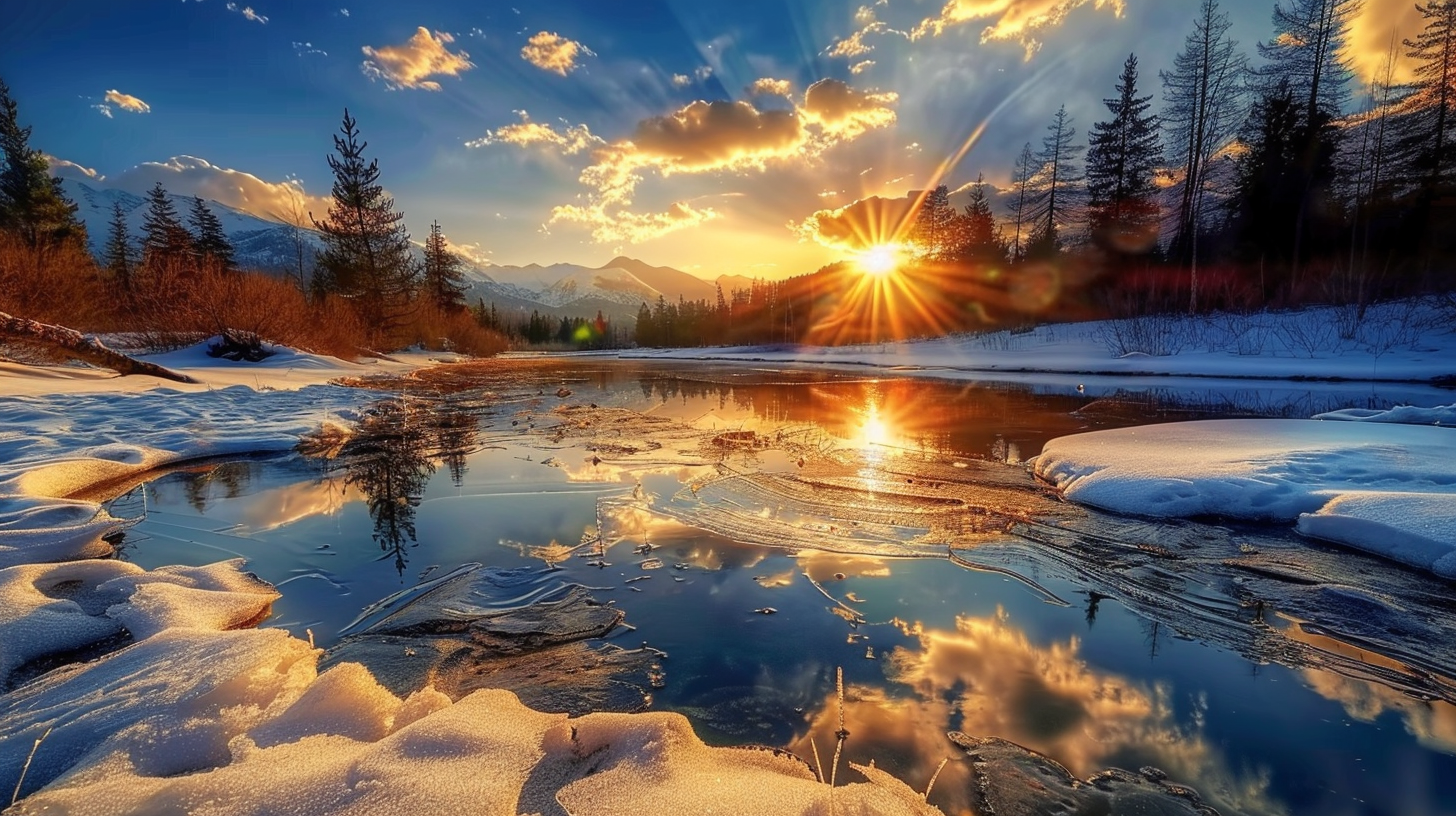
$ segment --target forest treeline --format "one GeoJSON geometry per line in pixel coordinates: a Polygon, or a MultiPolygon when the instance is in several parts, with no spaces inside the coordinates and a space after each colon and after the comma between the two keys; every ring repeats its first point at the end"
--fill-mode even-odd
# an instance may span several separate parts
{"type": "MultiPolygon", "coordinates": [[[[246,356],[261,354],[263,340],[348,358],[411,346],[488,355],[506,347],[505,336],[482,325],[464,302],[463,266],[436,222],[417,254],[395,204],[380,185],[378,162],[366,159],[356,123],[346,110],[328,162],[334,176],[331,206],[322,221],[309,217],[324,246],[317,254],[306,242],[302,224],[295,224],[296,273],[283,276],[240,268],[221,222],[206,202],[193,197],[184,217],[160,182],[145,195],[141,242],[131,240],[127,212],[116,202],[99,258],[91,254],[87,232],[42,151],[30,145],[31,128],[21,126],[16,102],[4,82],[0,86],[0,315],[53,324],[87,331],[126,334],[146,348],[176,347],[223,335],[227,353],[246,356]]],[[[14,344],[24,337],[0,337],[14,344]]]]}
{"type": "Polygon", "coordinates": [[[1147,83],[1135,54],[1127,57],[1105,103],[1106,114],[1083,135],[1063,105],[1038,143],[1026,142],[1011,169],[1009,187],[994,189],[981,178],[954,192],[942,185],[921,193],[892,241],[909,255],[896,274],[875,282],[851,261],[709,302],[644,304],[638,319],[638,342],[647,345],[695,345],[722,342],[853,342],[1102,316],[1292,307],[1311,303],[1368,304],[1377,300],[1456,288],[1456,0],[1416,3],[1423,28],[1412,38],[1393,42],[1380,75],[1361,87],[1351,67],[1347,37],[1361,0],[1283,0],[1274,8],[1272,34],[1251,53],[1230,37],[1231,21],[1215,0],[1203,0],[1174,64],[1147,83]],[[1403,58],[1413,81],[1397,82],[1397,66],[1403,58]],[[960,209],[950,203],[959,193],[969,197],[960,209]]]}

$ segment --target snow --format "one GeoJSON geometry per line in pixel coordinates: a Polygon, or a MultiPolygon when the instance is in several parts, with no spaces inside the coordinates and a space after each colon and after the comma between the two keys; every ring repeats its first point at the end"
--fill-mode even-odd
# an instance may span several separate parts
{"type": "Polygon", "coordinates": [[[1300,420],[1211,420],[1098,431],[1053,439],[1034,462],[1036,475],[1056,486],[1070,500],[1119,513],[1159,517],[1215,516],[1295,524],[1301,532],[1456,579],[1456,430],[1431,426],[1300,420]]]}
{"type": "Polygon", "coordinates": [[[1404,405],[1384,410],[1350,408],[1317,414],[1314,419],[1366,422],[1382,422],[1408,424],[1441,425],[1456,427],[1456,404],[1426,408],[1404,405]]]}
{"type": "Polygon", "coordinates": [[[1137,376],[1296,380],[1425,381],[1456,375],[1456,321],[1435,304],[1407,301],[1372,306],[1362,321],[1348,307],[1319,307],[1297,312],[1190,316],[1163,316],[1040,326],[1029,331],[1008,330],[924,340],[832,347],[780,345],[678,349],[640,349],[622,353],[623,357],[681,360],[728,360],[821,365],[956,378],[977,375],[1059,374],[1119,378],[1137,376]]]}

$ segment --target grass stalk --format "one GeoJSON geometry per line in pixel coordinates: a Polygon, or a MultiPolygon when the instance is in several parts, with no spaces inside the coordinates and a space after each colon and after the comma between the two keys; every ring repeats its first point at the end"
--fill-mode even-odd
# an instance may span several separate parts
{"type": "Polygon", "coordinates": [[[24,780],[32,763],[34,757],[43,741],[48,737],[53,729],[53,725],[35,741],[23,766],[11,799],[10,806],[14,806],[19,800],[24,780]]]}

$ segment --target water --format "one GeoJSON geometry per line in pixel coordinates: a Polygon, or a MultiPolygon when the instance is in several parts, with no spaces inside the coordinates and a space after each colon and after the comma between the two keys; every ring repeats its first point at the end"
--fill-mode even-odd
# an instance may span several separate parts
{"type": "MultiPolygon", "coordinates": [[[[1113,400],[1009,386],[890,380],[776,369],[518,361],[498,363],[407,388],[424,401],[388,403],[363,424],[373,427],[333,460],[294,456],[231,462],[166,475],[114,503],[113,513],[147,516],[128,534],[123,556],[145,566],[201,564],[237,555],[284,593],[269,623],[329,646],[367,626],[369,605],[468,563],[541,571],[541,579],[579,585],[626,614],[610,644],[665,652],[651,707],[682,712],[707,742],[785,747],[829,773],[842,714],[845,760],[876,763],[922,791],[945,758],[930,799],[948,812],[967,812],[972,798],[971,765],[946,732],[1002,737],[1049,756],[1083,778],[1107,768],[1156,766],[1225,813],[1456,813],[1456,736],[1449,586],[1360,556],[1295,540],[1281,531],[1196,525],[1153,526],[1059,507],[1029,483],[1019,465],[1051,438],[1076,431],[1218,413],[1208,394],[1120,395],[1113,400]],[[970,497],[976,519],[947,497],[970,497]]],[[[1323,397],[1261,395],[1216,406],[1229,414],[1276,413],[1323,397]]]]}

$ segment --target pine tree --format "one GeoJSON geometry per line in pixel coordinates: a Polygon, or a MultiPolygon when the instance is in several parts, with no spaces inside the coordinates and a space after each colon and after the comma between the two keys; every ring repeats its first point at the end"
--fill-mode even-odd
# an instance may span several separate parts
{"type": "Polygon", "coordinates": [[[1063,104],[1047,129],[1049,134],[1043,139],[1043,150],[1036,156],[1042,172],[1049,173],[1047,187],[1034,191],[1032,213],[1033,231],[1027,251],[1028,256],[1052,257],[1061,250],[1060,222],[1066,220],[1071,207],[1073,186],[1083,179],[1076,174],[1074,162],[1084,148],[1074,142],[1076,132],[1063,104]]]}
{"type": "Polygon", "coordinates": [[[945,185],[940,185],[925,195],[917,212],[911,238],[920,248],[924,256],[933,260],[942,260],[948,255],[952,244],[952,228],[956,213],[949,202],[949,191],[945,185]]]}
{"type": "Polygon", "coordinates": [[[32,128],[19,126],[17,105],[5,83],[0,80],[0,160],[0,229],[16,232],[30,248],[40,250],[57,241],[73,238],[85,243],[85,230],[76,217],[77,206],[64,195],[60,179],[50,176],[48,161],[42,152],[28,146],[32,128]]]}
{"type": "Polygon", "coordinates": [[[234,250],[223,229],[221,222],[208,206],[198,197],[194,196],[189,214],[189,222],[194,235],[193,252],[200,260],[213,262],[224,271],[235,271],[234,250]]]}
{"type": "Polygon", "coordinates": [[[1231,25],[1228,15],[1219,11],[1217,0],[1202,0],[1194,26],[1171,70],[1160,74],[1164,87],[1164,107],[1161,119],[1167,131],[1172,166],[1182,169],[1183,179],[1174,214],[1170,256],[1190,267],[1191,308],[1196,308],[1198,247],[1210,164],[1236,133],[1242,113],[1242,91],[1248,71],[1246,56],[1238,50],[1238,44],[1228,36],[1231,25]]]}
{"type": "Polygon", "coordinates": [[[106,269],[124,290],[131,289],[134,255],[128,233],[126,214],[119,201],[113,203],[113,212],[105,254],[106,269]]]}
{"type": "Polygon", "coordinates": [[[971,189],[970,200],[963,213],[957,215],[957,255],[960,260],[992,267],[1004,264],[1007,260],[1008,246],[1002,230],[998,224],[985,191],[984,175],[978,175],[977,181],[971,189]]]}
{"type": "Polygon", "coordinates": [[[1086,165],[1089,228],[1093,238],[1118,251],[1141,252],[1156,246],[1159,212],[1153,177],[1162,157],[1157,118],[1149,112],[1151,96],[1139,97],[1137,93],[1138,70],[1136,55],[1129,55],[1116,88],[1118,97],[1104,101],[1113,119],[1094,124],[1090,138],[1086,165]]]}
{"type": "Polygon", "coordinates": [[[448,312],[456,311],[464,307],[464,292],[466,287],[460,258],[448,249],[447,243],[438,223],[434,221],[424,249],[424,291],[438,309],[448,312]]]}
{"type": "Polygon", "coordinates": [[[148,207],[143,226],[143,263],[150,266],[166,263],[184,262],[189,260],[192,252],[193,238],[181,224],[177,212],[161,182],[157,182],[146,194],[148,207]]]}
{"type": "Polygon", "coordinates": [[[1037,169],[1035,159],[1031,144],[1027,142],[1018,156],[1012,181],[1017,191],[1016,201],[1013,211],[1014,229],[1012,253],[1013,262],[1024,260],[1027,242],[1025,232],[1030,223],[1030,207],[1033,201],[1034,191],[1029,187],[1037,169]]]}
{"type": "Polygon", "coordinates": [[[327,157],[335,178],[332,190],[333,202],[325,221],[313,221],[325,244],[317,259],[316,286],[323,291],[350,296],[374,343],[390,344],[399,340],[402,325],[418,282],[418,272],[410,251],[409,235],[403,224],[403,215],[394,210],[394,203],[379,183],[378,160],[365,161],[362,154],[368,143],[360,141],[356,122],[345,109],[340,133],[333,138],[337,156],[327,157]]]}

